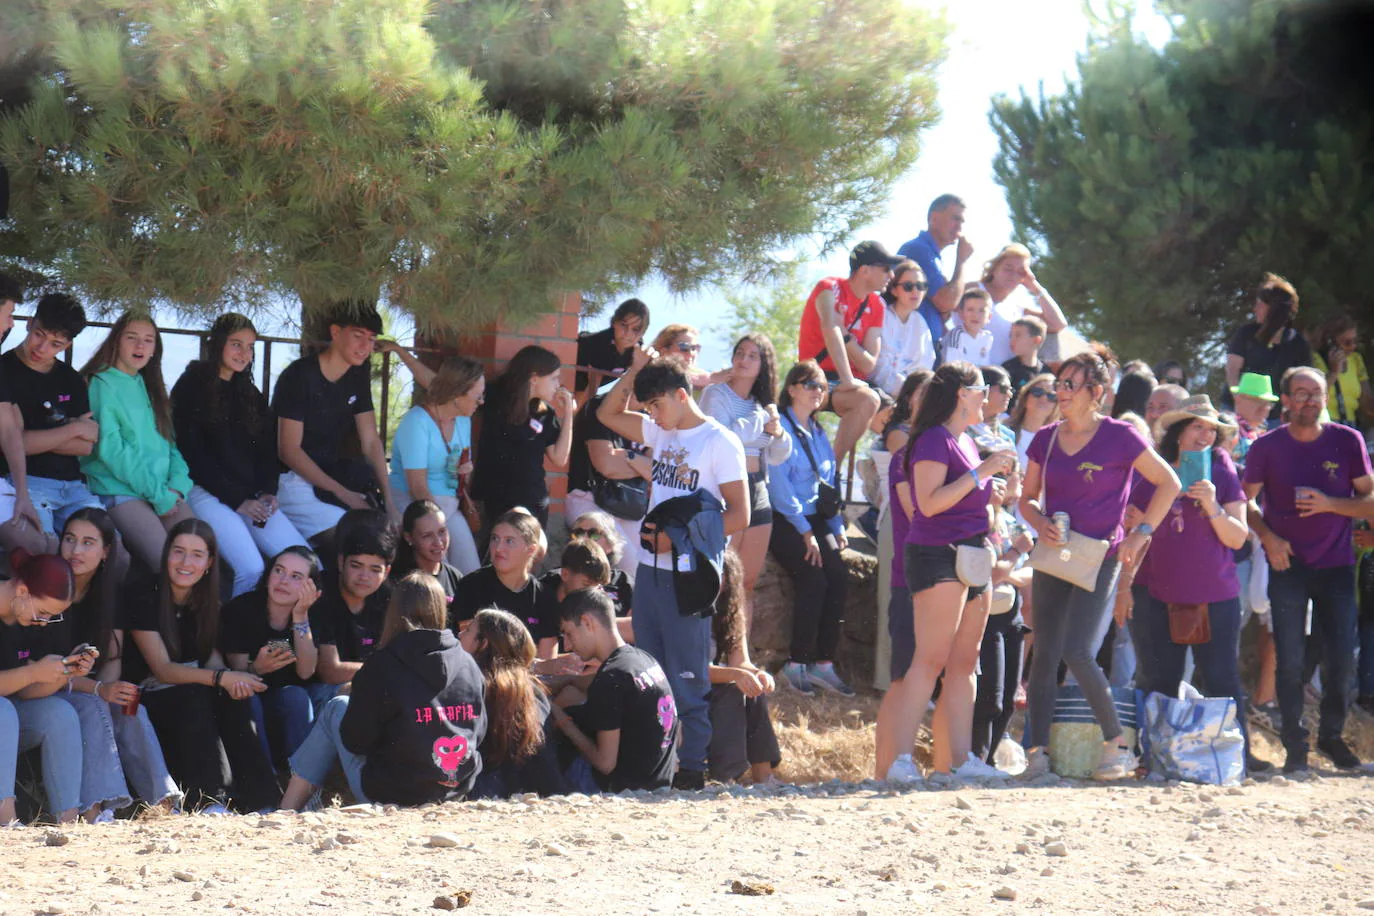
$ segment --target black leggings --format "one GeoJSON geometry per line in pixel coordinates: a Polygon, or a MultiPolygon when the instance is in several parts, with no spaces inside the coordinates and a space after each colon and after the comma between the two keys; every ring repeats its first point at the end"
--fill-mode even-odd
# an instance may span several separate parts
{"type": "Polygon", "coordinates": [[[243,813],[276,807],[282,794],[253,720],[251,702],[231,699],[224,691],[204,685],[179,685],[144,693],[142,700],[157,734],[171,775],[186,793],[187,810],[209,804],[230,804],[243,813]]]}
{"type": "Polygon", "coordinates": [[[971,751],[974,756],[992,765],[996,748],[1004,735],[1014,712],[1014,703],[1022,668],[1022,648],[1026,631],[1020,611],[1020,598],[1018,594],[1016,607],[1005,613],[989,617],[985,630],[980,655],[980,666],[974,710],[971,751]]]}
{"type": "Polygon", "coordinates": [[[838,646],[847,596],[847,571],[838,551],[830,546],[827,539],[832,533],[825,521],[816,516],[809,516],[809,520],[821,554],[822,566],[815,566],[805,560],[806,546],[802,536],[788,520],[779,518],[774,522],[770,537],[770,550],[793,581],[794,603],[790,656],[792,661],[807,663],[834,660],[838,646]]]}

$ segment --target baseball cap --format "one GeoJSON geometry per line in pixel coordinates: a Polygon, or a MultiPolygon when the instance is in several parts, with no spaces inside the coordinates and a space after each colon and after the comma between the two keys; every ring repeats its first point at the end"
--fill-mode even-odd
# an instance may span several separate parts
{"type": "Polygon", "coordinates": [[[891,255],[880,242],[868,240],[858,243],[851,251],[849,261],[851,271],[863,266],[878,265],[890,268],[894,267],[905,259],[891,255]]]}

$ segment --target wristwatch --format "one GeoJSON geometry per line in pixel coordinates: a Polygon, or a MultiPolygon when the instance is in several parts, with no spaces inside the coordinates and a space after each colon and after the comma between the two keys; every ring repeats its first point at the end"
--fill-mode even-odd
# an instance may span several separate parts
{"type": "Polygon", "coordinates": [[[1145,537],[1150,537],[1154,533],[1155,527],[1147,522],[1142,522],[1135,527],[1134,532],[1139,533],[1145,537]]]}

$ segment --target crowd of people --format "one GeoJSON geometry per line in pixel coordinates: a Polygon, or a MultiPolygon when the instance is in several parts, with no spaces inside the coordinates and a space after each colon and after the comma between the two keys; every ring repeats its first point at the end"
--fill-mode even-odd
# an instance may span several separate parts
{"type": "MultiPolygon", "coordinates": [[[[620,304],[606,329],[579,338],[574,390],[563,388],[558,355],[527,345],[489,380],[480,362],[452,355],[433,367],[381,335],[376,309],[355,304],[329,317],[329,342],[284,369],[269,401],[254,383],[255,327],[245,315],[221,314],[207,332],[201,356],[167,389],[160,331],[146,313],[123,314],[80,372],[60,358],[87,325],[81,303],[61,291],[37,299],[23,339],[0,358],[0,539],[12,574],[0,591],[0,820],[16,823],[18,770],[26,766],[49,818],[101,822],[137,805],[210,814],[311,807],[335,774],[355,799],[408,805],[453,798],[704,786],[707,779],[774,782],[781,757],[767,702],[779,685],[803,695],[855,693],[836,667],[848,598],[842,460],[868,437],[880,562],[885,568],[891,682],[877,716],[875,777],[908,784],[926,778],[911,755],[918,728],[932,706],[933,772],[960,778],[1004,778],[993,764],[1017,703],[1025,702],[1027,771],[1048,772],[1055,696],[1070,675],[1092,708],[1104,738],[1096,778],[1122,779],[1138,769],[1111,696],[1113,684],[1175,694],[1193,656],[1195,680],[1246,709],[1238,635],[1250,615],[1261,615],[1259,707],[1275,702],[1290,773],[1308,766],[1302,700],[1320,662],[1322,697],[1317,747],[1341,768],[1360,764],[1341,737],[1351,684],[1374,706],[1374,630],[1357,617],[1355,549],[1369,550],[1374,481],[1358,424],[1374,411],[1353,322],[1336,319],[1311,340],[1296,329],[1297,293],[1282,277],[1264,276],[1249,323],[1229,341],[1226,414],[1189,386],[1182,363],[1118,365],[1105,346],[1081,344],[1020,245],[1006,245],[974,280],[961,200],[948,194],[931,204],[927,229],[892,255],[877,241],[854,247],[848,275],[821,280],[800,309],[796,358],[784,372],[773,340],[745,333],[719,372],[698,365],[698,331],[675,323],[650,336],[650,309],[636,298],[620,304]],[[791,645],[777,678],[751,661],[752,595],[769,554],[792,582],[791,645]],[[394,351],[415,377],[417,401],[397,425],[388,457],[375,413],[369,364],[377,350],[394,351]],[[568,471],[567,547],[551,562],[549,469],[568,471]]],[[[24,290],[0,276],[0,331],[8,332],[24,290]]]]}

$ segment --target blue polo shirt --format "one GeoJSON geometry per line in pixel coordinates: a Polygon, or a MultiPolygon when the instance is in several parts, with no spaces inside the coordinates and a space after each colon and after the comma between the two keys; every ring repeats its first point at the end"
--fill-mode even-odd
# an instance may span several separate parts
{"type": "Polygon", "coordinates": [[[898,256],[908,258],[916,262],[924,272],[928,285],[927,291],[918,311],[929,327],[936,350],[936,366],[943,362],[943,339],[948,328],[946,321],[931,301],[931,297],[948,282],[940,267],[940,248],[928,230],[923,230],[917,237],[903,244],[898,250],[898,256]]]}

